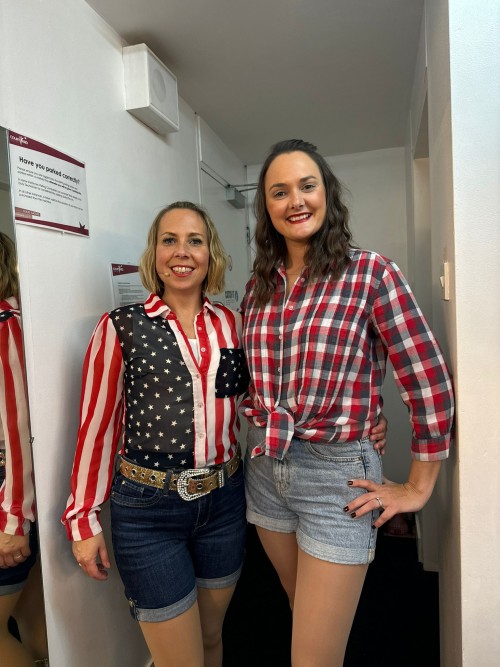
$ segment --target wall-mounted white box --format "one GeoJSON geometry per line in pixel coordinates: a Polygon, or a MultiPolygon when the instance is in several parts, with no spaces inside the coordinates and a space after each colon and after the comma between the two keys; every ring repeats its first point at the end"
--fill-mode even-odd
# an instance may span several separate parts
{"type": "Polygon", "coordinates": [[[177,85],[177,80],[175,76],[144,43],[125,47],[122,50],[124,69],[125,101],[125,108],[132,114],[160,135],[179,130],[179,119],[177,85]]]}

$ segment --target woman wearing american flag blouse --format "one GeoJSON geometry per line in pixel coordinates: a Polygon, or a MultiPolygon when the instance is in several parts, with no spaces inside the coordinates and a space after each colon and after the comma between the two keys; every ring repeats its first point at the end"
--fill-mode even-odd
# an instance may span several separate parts
{"type": "Polygon", "coordinates": [[[261,170],[255,201],[257,247],[253,273],[241,308],[244,320],[243,341],[251,379],[248,396],[241,406],[250,423],[245,465],[248,522],[255,524],[262,543],[281,580],[293,610],[292,666],[340,667],[369,562],[373,559],[377,529],[397,514],[421,509],[432,493],[442,460],[448,456],[453,413],[453,397],[450,379],[443,357],[403,275],[393,262],[373,252],[357,249],[351,242],[347,210],[341,199],[341,185],[313,144],[300,140],[286,140],[273,146],[261,170]],[[408,408],[413,429],[412,458],[408,479],[403,483],[383,482],[381,458],[369,439],[370,430],[378,420],[387,355],[393,366],[396,383],[408,408]]]}
{"type": "Polygon", "coordinates": [[[204,297],[206,293],[218,294],[223,288],[226,256],[211,219],[201,207],[189,202],[176,202],[159,212],[152,226],[140,266],[142,282],[151,293],[146,302],[119,308],[103,316],[95,329],[84,361],[80,424],[71,483],[71,494],[63,517],[77,562],[88,576],[104,581],[110,562],[98,517],[100,506],[110,495],[113,550],[132,616],[138,621],[156,667],[220,667],[222,663],[222,623],[242,567],[246,532],[244,481],[238,439],[238,398],[248,387],[248,377],[241,344],[241,315],[204,297]],[[114,463],[118,447],[121,451],[116,467],[114,463]]]}
{"type": "Polygon", "coordinates": [[[25,379],[17,265],[17,256],[14,243],[6,234],[0,232],[0,653],[2,665],[21,667],[34,664],[35,657],[42,660],[47,654],[41,580],[37,558],[38,544],[35,520],[35,506],[28,408],[25,379]],[[9,631],[8,622],[10,617],[15,618],[21,641],[17,640],[9,631]]]}

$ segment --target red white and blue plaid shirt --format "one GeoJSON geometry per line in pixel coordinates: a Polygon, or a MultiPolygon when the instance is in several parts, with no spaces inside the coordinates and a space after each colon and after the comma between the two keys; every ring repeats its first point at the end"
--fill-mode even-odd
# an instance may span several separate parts
{"type": "Polygon", "coordinates": [[[276,290],[266,307],[256,307],[254,296],[254,277],[249,281],[241,309],[244,318],[243,339],[251,380],[249,396],[242,402],[242,412],[255,425],[266,428],[265,444],[253,450],[252,455],[265,454],[278,459],[283,459],[293,437],[316,442],[337,444],[366,437],[377,420],[381,403],[381,392],[388,356],[394,369],[394,376],[403,401],[408,407],[413,430],[412,458],[424,461],[440,460],[448,456],[454,408],[451,380],[439,347],[420,310],[403,275],[393,262],[375,253],[356,249],[351,251],[351,262],[338,280],[331,281],[330,275],[308,283],[302,274],[286,298],[286,274],[283,266],[278,269],[276,290]]]}

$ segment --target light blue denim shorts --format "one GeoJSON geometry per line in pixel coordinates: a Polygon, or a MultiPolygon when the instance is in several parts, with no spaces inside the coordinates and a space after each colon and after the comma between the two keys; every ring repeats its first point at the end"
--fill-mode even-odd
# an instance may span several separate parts
{"type": "Polygon", "coordinates": [[[282,462],[267,456],[249,457],[253,448],[264,441],[265,428],[249,427],[245,467],[247,514],[248,522],[272,531],[287,533],[295,533],[299,547],[308,554],[319,559],[341,564],[368,564],[374,559],[377,531],[372,524],[378,517],[379,511],[371,512],[359,518],[353,518],[342,509],[365,490],[347,485],[350,479],[372,479],[378,483],[382,483],[382,467],[380,454],[374,449],[373,444],[368,438],[356,441],[338,444],[319,444],[294,438],[282,462]]]}

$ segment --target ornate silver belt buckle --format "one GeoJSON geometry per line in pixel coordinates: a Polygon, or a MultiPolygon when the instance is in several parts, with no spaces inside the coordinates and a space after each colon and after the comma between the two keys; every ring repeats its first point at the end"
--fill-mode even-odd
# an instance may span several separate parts
{"type": "Polygon", "coordinates": [[[192,493],[188,493],[188,484],[191,478],[203,477],[207,475],[211,472],[210,469],[204,468],[206,469],[192,469],[181,472],[177,480],[177,490],[181,498],[187,501],[191,501],[208,494],[210,490],[192,493]]]}

